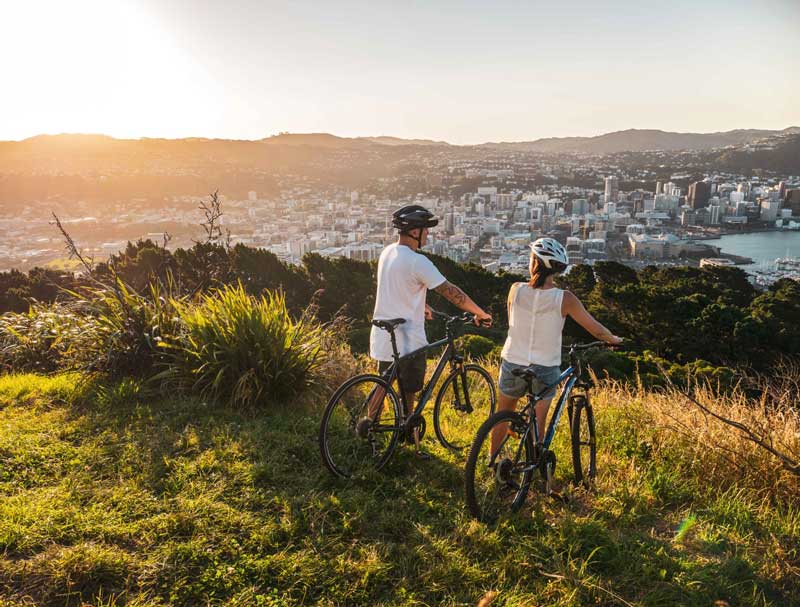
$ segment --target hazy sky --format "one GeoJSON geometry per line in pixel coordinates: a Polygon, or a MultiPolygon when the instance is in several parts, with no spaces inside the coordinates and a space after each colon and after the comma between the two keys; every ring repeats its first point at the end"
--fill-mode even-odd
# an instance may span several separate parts
{"type": "Polygon", "coordinates": [[[331,132],[342,136],[387,135],[441,139],[456,143],[532,139],[549,136],[593,135],[632,127],[704,132],[740,128],[781,128],[800,123],[800,0],[689,0],[474,2],[387,2],[231,0],[12,0],[0,3],[2,86],[0,98],[0,139],[19,139],[41,133],[80,132],[104,133],[120,137],[217,137],[256,139],[280,132],[331,132]]]}

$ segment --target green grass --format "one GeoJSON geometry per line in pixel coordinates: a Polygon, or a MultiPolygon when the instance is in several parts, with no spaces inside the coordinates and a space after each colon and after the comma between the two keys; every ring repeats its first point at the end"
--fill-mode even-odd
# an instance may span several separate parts
{"type": "MultiPolygon", "coordinates": [[[[772,500],[761,491],[706,477],[690,457],[667,447],[668,435],[644,421],[645,405],[620,402],[602,391],[597,398],[601,474],[596,494],[573,493],[568,505],[531,496],[532,507],[493,530],[468,519],[463,506],[461,460],[445,452],[428,437],[426,446],[437,456],[431,463],[420,463],[402,447],[385,470],[368,481],[346,482],[330,477],[319,461],[316,439],[320,410],[312,405],[276,407],[262,413],[242,413],[205,404],[201,399],[173,399],[154,396],[130,381],[110,386],[76,386],[77,376],[0,376],[0,604],[46,605],[472,605],[496,592],[493,605],[714,605],[800,605],[800,500],[772,500]]],[[[558,477],[565,485],[569,477],[566,433],[558,441],[558,477]]]]}

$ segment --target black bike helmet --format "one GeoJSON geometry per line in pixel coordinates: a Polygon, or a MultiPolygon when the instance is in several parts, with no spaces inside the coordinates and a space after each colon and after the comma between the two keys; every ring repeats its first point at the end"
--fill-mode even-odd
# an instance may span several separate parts
{"type": "Polygon", "coordinates": [[[408,205],[396,210],[393,214],[392,225],[402,233],[406,233],[410,230],[418,228],[429,228],[437,225],[438,221],[431,212],[419,205],[408,205]]]}

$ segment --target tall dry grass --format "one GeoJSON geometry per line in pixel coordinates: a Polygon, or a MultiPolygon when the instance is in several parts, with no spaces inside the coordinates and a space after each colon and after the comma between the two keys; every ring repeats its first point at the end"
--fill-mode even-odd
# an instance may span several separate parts
{"type": "MultiPolygon", "coordinates": [[[[705,486],[711,491],[723,491],[733,488],[745,488],[764,498],[777,502],[800,504],[800,476],[786,467],[783,462],[740,430],[705,412],[676,388],[654,391],[610,381],[601,381],[593,394],[594,408],[614,409],[614,418],[628,427],[647,429],[648,449],[653,449],[655,456],[675,463],[686,477],[699,487],[705,486]]],[[[771,402],[771,406],[764,406],[764,400],[750,397],[739,389],[722,395],[707,384],[697,384],[691,390],[690,395],[712,413],[749,428],[766,444],[783,453],[796,462],[800,462],[800,411],[797,404],[786,399],[771,402]]]]}

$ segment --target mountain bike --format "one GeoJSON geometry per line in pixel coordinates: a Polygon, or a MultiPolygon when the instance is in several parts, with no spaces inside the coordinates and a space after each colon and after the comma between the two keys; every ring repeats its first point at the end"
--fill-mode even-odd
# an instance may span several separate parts
{"type": "Polygon", "coordinates": [[[465,474],[466,501],[471,516],[492,525],[505,512],[516,512],[522,507],[535,476],[540,475],[545,495],[551,493],[556,457],[550,447],[566,403],[570,427],[572,459],[575,483],[590,488],[596,473],[596,448],[595,423],[589,396],[591,382],[582,379],[582,361],[579,353],[594,348],[609,346],[605,341],[570,346],[568,355],[570,364],[553,384],[533,394],[532,383],[536,375],[532,367],[514,370],[514,374],[527,380],[527,403],[520,412],[500,411],[490,416],[477,431],[467,458],[465,474]],[[535,413],[536,404],[548,390],[564,382],[564,386],[542,441],[539,436],[535,413]],[[502,434],[502,442],[494,453],[490,453],[493,432],[502,434]],[[574,388],[580,389],[582,393],[571,394],[574,388]]]}
{"type": "Polygon", "coordinates": [[[319,445],[323,463],[335,475],[341,477],[361,477],[370,469],[381,469],[389,460],[400,441],[416,444],[418,450],[427,425],[423,412],[445,370],[449,368],[449,372],[436,393],[433,416],[435,434],[442,445],[455,452],[466,452],[477,428],[495,411],[496,395],[492,376],[478,364],[466,364],[455,342],[465,331],[465,326],[474,322],[474,316],[466,313],[453,317],[433,310],[433,315],[445,320],[445,337],[402,356],[398,352],[395,330],[405,319],[373,320],[372,325],[389,332],[394,360],[382,375],[362,374],[345,381],[333,394],[324,411],[319,430],[319,445]],[[398,368],[400,362],[441,346],[445,346],[432,375],[422,390],[416,408],[410,413],[398,368]],[[396,379],[399,387],[398,392],[391,386],[396,379]]]}

